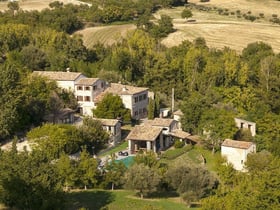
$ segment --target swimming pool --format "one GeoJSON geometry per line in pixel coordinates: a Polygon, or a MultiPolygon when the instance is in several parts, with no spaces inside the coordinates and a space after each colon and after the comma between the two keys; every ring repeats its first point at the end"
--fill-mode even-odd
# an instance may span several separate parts
{"type": "Polygon", "coordinates": [[[131,166],[133,164],[134,160],[134,156],[129,156],[122,159],[118,160],[114,160],[117,162],[123,162],[124,164],[127,168],[131,166]]]}

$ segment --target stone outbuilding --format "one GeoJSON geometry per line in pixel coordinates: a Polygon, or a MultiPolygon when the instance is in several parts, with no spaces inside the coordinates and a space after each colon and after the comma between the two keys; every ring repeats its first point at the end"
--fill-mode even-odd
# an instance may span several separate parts
{"type": "Polygon", "coordinates": [[[225,157],[229,163],[231,163],[235,169],[241,171],[245,171],[245,168],[244,168],[246,160],[247,160],[247,155],[250,153],[255,153],[256,151],[256,146],[253,142],[239,141],[228,139],[227,139],[222,143],[221,150],[221,155],[225,157]]]}

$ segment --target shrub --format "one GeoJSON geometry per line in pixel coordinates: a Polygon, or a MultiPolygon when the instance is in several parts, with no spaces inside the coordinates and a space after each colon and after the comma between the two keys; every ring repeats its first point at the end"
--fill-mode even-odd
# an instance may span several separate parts
{"type": "Polygon", "coordinates": [[[277,18],[279,16],[276,14],[272,14],[273,19],[274,18],[277,18]]]}
{"type": "Polygon", "coordinates": [[[259,13],[259,16],[262,18],[264,18],[264,13],[259,13]]]}

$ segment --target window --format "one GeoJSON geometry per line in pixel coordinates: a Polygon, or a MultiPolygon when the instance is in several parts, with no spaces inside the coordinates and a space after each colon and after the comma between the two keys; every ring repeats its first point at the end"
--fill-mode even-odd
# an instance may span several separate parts
{"type": "Polygon", "coordinates": [[[241,123],[240,126],[240,128],[243,128],[244,124],[245,123],[241,123]]]}
{"type": "Polygon", "coordinates": [[[77,90],[83,90],[83,87],[81,86],[77,86],[77,90]]]}
{"type": "Polygon", "coordinates": [[[86,85],[85,90],[90,90],[90,88],[91,87],[87,86],[86,85]]]}
{"type": "Polygon", "coordinates": [[[139,96],[139,101],[142,101],[142,95],[139,96]]]}
{"type": "Polygon", "coordinates": [[[136,116],[138,116],[138,111],[135,111],[134,114],[136,116]]]}
{"type": "Polygon", "coordinates": [[[96,90],[97,88],[97,86],[95,84],[93,87],[93,90],[96,90]]]}
{"type": "Polygon", "coordinates": [[[147,94],[143,94],[143,100],[147,99],[147,94]]]}
{"type": "Polygon", "coordinates": [[[77,100],[79,101],[83,101],[83,96],[77,96],[77,100]]]}
{"type": "Polygon", "coordinates": [[[241,160],[241,164],[243,164],[243,160],[241,160]]]}
{"type": "Polygon", "coordinates": [[[134,99],[134,103],[137,103],[138,101],[138,97],[135,97],[134,99]]]}
{"type": "Polygon", "coordinates": [[[251,132],[252,125],[248,124],[248,128],[251,132]]]}
{"type": "Polygon", "coordinates": [[[145,114],[147,112],[146,108],[143,108],[143,113],[145,114]]]}
{"type": "Polygon", "coordinates": [[[101,82],[101,88],[104,88],[104,82],[101,82]]]}
{"type": "Polygon", "coordinates": [[[90,101],[90,96],[85,96],[84,99],[84,101],[90,101]]]}

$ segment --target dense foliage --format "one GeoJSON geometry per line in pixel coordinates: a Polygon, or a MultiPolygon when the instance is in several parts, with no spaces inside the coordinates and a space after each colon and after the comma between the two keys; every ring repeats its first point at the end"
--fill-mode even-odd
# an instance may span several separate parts
{"type": "MultiPolygon", "coordinates": [[[[192,42],[186,41],[175,47],[167,48],[160,43],[162,37],[173,31],[172,21],[168,16],[164,16],[156,23],[150,21],[150,14],[160,7],[182,4],[182,1],[159,0],[155,1],[140,0],[136,1],[125,0],[121,1],[109,0],[98,6],[97,1],[91,1],[92,7],[85,6],[63,5],[58,2],[51,4],[52,9],[28,12],[22,11],[14,4],[10,4],[9,11],[0,13],[0,102],[1,106],[0,119],[0,141],[7,139],[21,131],[27,131],[35,126],[42,125],[29,133],[37,145],[34,154],[18,153],[14,149],[10,152],[0,152],[0,200],[7,205],[23,209],[63,209],[62,188],[89,188],[104,182],[101,186],[114,188],[122,185],[116,177],[126,177],[126,187],[139,190],[141,195],[148,195],[158,189],[171,188],[193,200],[209,195],[216,186],[215,179],[205,169],[186,166],[169,170],[166,166],[159,166],[152,153],[135,158],[138,163],[126,172],[122,165],[107,165],[103,175],[97,170],[98,164],[87,152],[95,153],[102,149],[108,137],[102,130],[100,123],[86,119],[84,126],[77,128],[65,125],[43,125],[45,115],[56,112],[56,108],[68,107],[75,108],[76,104],[72,94],[63,92],[54,83],[39,77],[32,77],[31,72],[35,70],[46,70],[63,71],[69,67],[73,71],[79,71],[90,77],[100,77],[111,81],[148,87],[158,94],[155,101],[150,101],[149,116],[151,118],[158,114],[159,106],[170,106],[171,90],[175,88],[176,107],[181,109],[184,114],[182,125],[185,131],[203,136],[207,141],[206,146],[216,151],[224,138],[255,141],[259,151],[266,150],[271,153],[260,153],[248,160],[248,174],[239,174],[221,161],[218,173],[221,184],[215,195],[210,197],[203,202],[203,209],[277,209],[279,205],[279,176],[280,132],[280,55],[273,52],[271,46],[262,42],[250,43],[240,54],[228,48],[220,49],[210,49],[203,38],[198,38],[192,42]],[[120,42],[111,46],[95,45],[92,49],[88,49],[83,45],[81,37],[70,34],[87,24],[106,24],[118,21],[134,21],[138,28],[120,42]],[[235,129],[233,118],[238,116],[257,123],[257,134],[254,138],[249,134],[235,129]],[[80,159],[70,159],[68,155],[81,149],[84,144],[80,159]]],[[[101,103],[94,114],[99,117],[115,118],[129,116],[118,98],[111,95],[106,103],[101,103]]]]}

